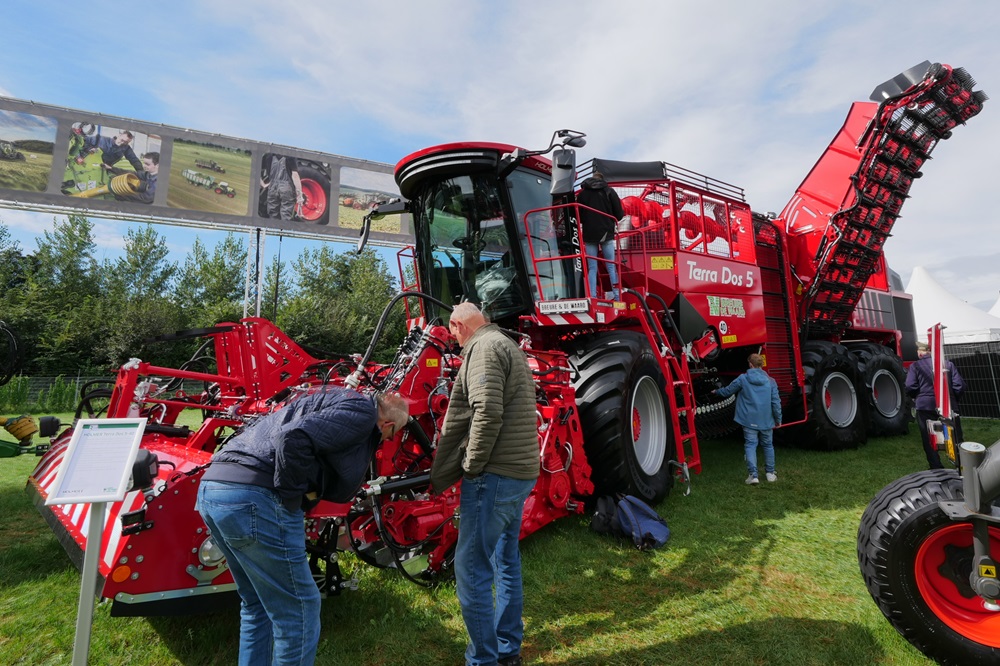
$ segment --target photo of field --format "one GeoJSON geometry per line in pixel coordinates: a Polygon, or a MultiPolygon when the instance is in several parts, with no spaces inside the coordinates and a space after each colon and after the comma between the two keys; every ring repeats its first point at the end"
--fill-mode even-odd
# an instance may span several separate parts
{"type": "Polygon", "coordinates": [[[169,207],[243,216],[248,213],[250,200],[249,196],[251,179],[251,154],[249,150],[227,148],[220,146],[175,139],[173,143],[167,203],[169,207]]]}
{"type": "Polygon", "coordinates": [[[57,121],[52,118],[11,111],[0,111],[0,188],[38,192],[42,192],[46,189],[51,169],[57,121]]]}
{"type": "MultiPolygon", "coordinates": [[[[340,194],[337,208],[338,214],[337,225],[343,228],[361,229],[363,219],[373,204],[401,197],[391,174],[356,169],[344,167],[341,172],[340,194]]],[[[397,234],[401,233],[401,216],[393,215],[372,222],[371,231],[397,234]]]]}

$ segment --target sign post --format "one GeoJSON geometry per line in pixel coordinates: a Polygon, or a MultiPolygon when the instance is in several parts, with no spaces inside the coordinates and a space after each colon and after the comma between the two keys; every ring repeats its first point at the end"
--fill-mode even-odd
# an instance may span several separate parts
{"type": "Polygon", "coordinates": [[[59,467],[52,491],[45,503],[49,505],[90,503],[84,562],[83,562],[72,666],[87,666],[100,556],[107,502],[122,501],[128,489],[132,469],[146,423],[146,418],[110,418],[106,419],[82,419],[78,421],[59,467]]]}

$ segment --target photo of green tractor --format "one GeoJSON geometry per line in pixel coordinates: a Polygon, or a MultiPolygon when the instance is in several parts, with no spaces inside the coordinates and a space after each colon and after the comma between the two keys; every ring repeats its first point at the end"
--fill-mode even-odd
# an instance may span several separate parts
{"type": "Polygon", "coordinates": [[[172,152],[170,172],[171,180],[167,195],[167,205],[171,207],[234,215],[246,215],[249,209],[251,158],[250,151],[175,139],[172,144],[172,152]],[[225,180],[219,180],[219,174],[225,174],[225,180]]]}

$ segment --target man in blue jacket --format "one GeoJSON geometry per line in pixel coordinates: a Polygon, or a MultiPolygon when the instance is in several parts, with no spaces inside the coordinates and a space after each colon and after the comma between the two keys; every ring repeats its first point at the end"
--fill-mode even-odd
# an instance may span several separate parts
{"type": "Polygon", "coordinates": [[[761,354],[753,353],[748,358],[750,368],[727,386],[712,392],[723,398],[737,393],[735,417],[735,421],[743,427],[745,442],[745,457],[749,475],[744,483],[751,485],[759,483],[757,464],[757,450],[758,442],[764,449],[766,479],[769,483],[777,481],[773,443],[773,429],[780,426],[782,417],[780,399],[775,381],[763,369],[764,362],[761,354]]]}
{"type": "Polygon", "coordinates": [[[239,666],[262,664],[313,665],[320,632],[320,595],[309,568],[306,552],[303,508],[316,498],[339,502],[350,501],[362,484],[372,456],[379,442],[393,437],[409,420],[408,404],[398,396],[383,394],[373,398],[345,388],[329,387],[293,400],[286,406],[263,417],[235,435],[216,452],[201,481],[196,506],[216,543],[225,556],[242,602],[239,666]]]}

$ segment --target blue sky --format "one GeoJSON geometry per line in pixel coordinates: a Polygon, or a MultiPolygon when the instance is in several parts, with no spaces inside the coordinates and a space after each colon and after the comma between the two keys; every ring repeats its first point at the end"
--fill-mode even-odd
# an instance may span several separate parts
{"type": "MultiPolygon", "coordinates": [[[[914,266],[923,266],[951,293],[986,310],[996,301],[1000,287],[1000,243],[995,232],[996,149],[1000,146],[1000,14],[988,0],[878,2],[816,0],[619,1],[613,5],[585,0],[522,1],[384,0],[379,2],[218,0],[212,2],[124,3],[93,1],[75,7],[51,0],[5,1],[5,36],[0,42],[0,95],[59,106],[388,163],[427,145],[460,140],[490,140],[540,148],[557,128],[569,127],[589,134],[580,157],[668,161],[744,187],[755,211],[779,211],[839,128],[852,100],[864,100],[876,85],[924,59],[965,67],[995,101],[936,151],[885,248],[890,264],[907,279],[914,266]]],[[[52,215],[0,209],[0,218],[27,251],[52,223],[52,215]]],[[[222,233],[160,225],[176,260],[182,260],[196,235],[211,246],[222,233]]],[[[94,219],[101,256],[117,256],[127,223],[94,219]]],[[[285,239],[281,258],[295,257],[306,242],[285,239]]],[[[277,252],[277,237],[268,236],[267,254],[277,252]]]]}

